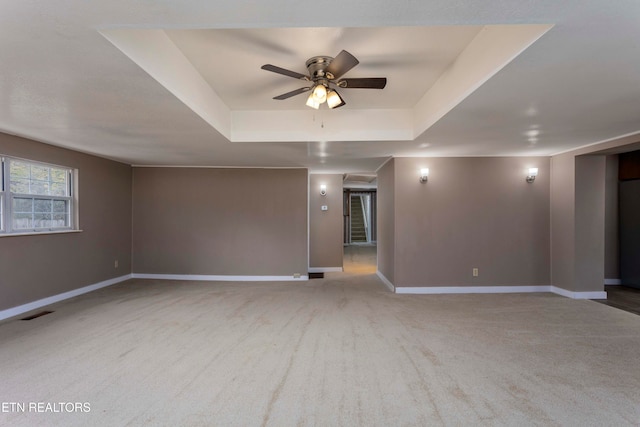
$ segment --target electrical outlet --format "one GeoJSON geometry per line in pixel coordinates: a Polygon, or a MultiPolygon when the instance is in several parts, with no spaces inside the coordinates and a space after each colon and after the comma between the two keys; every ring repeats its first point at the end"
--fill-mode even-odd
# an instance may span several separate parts
{"type": "Polygon", "coordinates": [[[473,277],[478,277],[479,275],[479,269],[477,268],[473,268],[472,275],[473,273],[473,277]]]}
{"type": "Polygon", "coordinates": [[[294,273],[293,276],[294,278],[299,279],[301,277],[300,273],[294,273]]]}
{"type": "Polygon", "coordinates": [[[117,268],[119,267],[119,263],[118,260],[115,260],[114,263],[114,268],[118,269],[117,268]]]}

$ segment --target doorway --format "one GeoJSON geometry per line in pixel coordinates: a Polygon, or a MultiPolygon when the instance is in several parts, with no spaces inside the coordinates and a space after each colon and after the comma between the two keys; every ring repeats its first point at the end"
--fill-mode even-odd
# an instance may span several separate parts
{"type": "Polygon", "coordinates": [[[619,263],[621,284],[625,286],[640,289],[640,253],[640,151],[633,151],[619,155],[618,186],[618,213],[619,263]]]}
{"type": "Polygon", "coordinates": [[[343,201],[344,211],[344,254],[343,265],[345,273],[362,274],[375,274],[377,267],[377,189],[353,189],[345,188],[343,201]]]}
{"type": "Polygon", "coordinates": [[[377,229],[377,203],[376,190],[360,190],[344,189],[344,228],[344,238],[343,243],[346,245],[358,244],[375,245],[377,238],[376,227],[377,229]]]}
{"type": "Polygon", "coordinates": [[[607,160],[605,211],[605,290],[607,294],[607,299],[595,301],[629,312],[640,315],[640,269],[637,261],[640,255],[640,202],[640,151],[632,151],[618,154],[608,155],[607,160]]]}

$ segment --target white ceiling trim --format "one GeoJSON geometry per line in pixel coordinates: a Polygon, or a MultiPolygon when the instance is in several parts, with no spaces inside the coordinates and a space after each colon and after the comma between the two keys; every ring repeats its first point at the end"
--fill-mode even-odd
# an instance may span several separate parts
{"type": "Polygon", "coordinates": [[[413,140],[415,136],[413,130],[413,110],[402,109],[388,110],[377,110],[373,109],[361,110],[309,110],[267,111],[232,111],[232,142],[276,142],[280,141],[295,142],[318,141],[406,141],[413,140]]]}
{"type": "Polygon", "coordinates": [[[226,138],[230,139],[231,134],[230,129],[231,118],[229,109],[205,80],[175,45],[163,30],[132,30],[102,30],[100,33],[145,71],[226,138]]]}
{"type": "Polygon", "coordinates": [[[416,137],[424,132],[519,55],[547,32],[554,25],[496,25],[494,26],[485,26],[458,57],[451,67],[447,70],[418,103],[415,108],[415,133],[416,137]]]}
{"type": "Polygon", "coordinates": [[[309,170],[305,167],[295,167],[273,166],[231,166],[199,165],[167,165],[163,164],[155,165],[150,165],[132,164],[131,167],[136,168],[175,168],[198,169],[274,169],[279,170],[284,169],[288,170],[295,169],[295,170],[302,169],[309,170]]]}
{"type": "MultiPolygon", "coordinates": [[[[637,131],[598,141],[577,147],[550,154],[550,156],[557,156],[571,152],[587,149],[599,145],[603,145],[602,149],[608,149],[633,145],[633,150],[638,149],[634,146],[639,142],[640,135],[640,131],[637,131]]],[[[622,150],[619,152],[625,152],[631,150],[622,150]]]]}
{"type": "Polygon", "coordinates": [[[552,25],[499,25],[483,27],[453,63],[424,95],[413,109],[386,109],[292,110],[260,111],[230,110],[194,66],[163,30],[115,29],[101,32],[107,39],[227,139],[233,142],[297,142],[320,141],[412,141],[430,127],[548,31],[552,25]]]}

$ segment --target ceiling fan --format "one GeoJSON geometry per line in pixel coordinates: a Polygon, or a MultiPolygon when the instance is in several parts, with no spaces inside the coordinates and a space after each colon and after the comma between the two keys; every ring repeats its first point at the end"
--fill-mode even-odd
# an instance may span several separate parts
{"type": "Polygon", "coordinates": [[[346,50],[342,50],[335,58],[327,56],[316,56],[306,60],[307,75],[268,64],[263,65],[261,69],[306,81],[312,85],[282,94],[273,98],[277,100],[284,100],[308,91],[312,91],[307,100],[306,106],[318,109],[320,105],[326,101],[329,108],[337,108],[346,104],[336,90],[337,88],[346,89],[356,88],[361,89],[383,89],[386,85],[386,78],[340,78],[360,62],[346,50]]]}

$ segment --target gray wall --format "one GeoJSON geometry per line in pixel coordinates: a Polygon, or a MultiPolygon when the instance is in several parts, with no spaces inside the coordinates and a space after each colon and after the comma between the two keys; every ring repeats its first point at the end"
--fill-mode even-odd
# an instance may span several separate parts
{"type": "Polygon", "coordinates": [[[395,165],[396,159],[391,159],[378,170],[377,175],[377,270],[387,278],[391,283],[395,283],[395,173],[395,165]]]}
{"type": "Polygon", "coordinates": [[[575,169],[575,156],[569,153],[551,157],[551,279],[551,284],[555,286],[569,290],[574,290],[575,286],[575,169]]]}
{"type": "MultiPolygon", "coordinates": [[[[584,283],[577,278],[575,273],[580,266],[590,264],[602,266],[603,270],[610,271],[613,256],[605,260],[606,254],[611,254],[608,249],[585,251],[576,247],[576,226],[586,218],[576,218],[584,209],[577,211],[577,203],[582,204],[591,197],[603,205],[610,202],[607,195],[614,194],[610,191],[611,186],[606,184],[606,180],[611,180],[611,176],[606,177],[610,164],[605,158],[605,171],[603,175],[601,165],[602,159],[598,160],[595,172],[599,183],[587,177],[585,182],[591,180],[593,187],[576,182],[578,156],[590,154],[604,157],[640,149],[639,135],[634,134],[588,146],[552,157],[551,208],[552,225],[551,229],[552,285],[572,291],[603,291],[604,284],[597,286],[591,281],[584,283]],[[591,190],[599,194],[588,195],[591,190]],[[586,255],[592,258],[578,258],[586,255]]],[[[591,234],[591,241],[586,243],[594,247],[611,245],[610,225],[595,224],[598,232],[591,234]]],[[[588,174],[588,167],[579,174],[588,174]]],[[[602,221],[607,223],[606,214],[606,209],[602,221]]]]}
{"type": "Polygon", "coordinates": [[[619,264],[618,214],[618,155],[608,155],[606,159],[605,194],[605,278],[612,279],[620,279],[619,264]]]}
{"type": "Polygon", "coordinates": [[[545,157],[513,158],[395,158],[395,286],[527,286],[550,285],[549,245],[549,158],[545,157]],[[539,176],[531,185],[525,181],[527,167],[539,167],[539,176]],[[425,185],[418,182],[419,171],[423,166],[430,169],[429,181],[425,185]],[[479,268],[479,277],[472,277],[473,267],[479,268]]]}
{"type": "Polygon", "coordinates": [[[308,261],[307,234],[307,171],[303,169],[228,169],[206,168],[133,168],[133,269],[134,273],[159,274],[230,275],[256,276],[267,275],[291,276],[296,273],[306,274],[308,261]]]}
{"type": "Polygon", "coordinates": [[[604,283],[604,271],[605,245],[604,241],[605,231],[605,163],[606,157],[602,155],[586,155],[575,158],[575,275],[575,284],[573,289],[579,292],[602,291],[604,283]]]}
{"type": "Polygon", "coordinates": [[[79,222],[82,233],[0,237],[0,310],[13,307],[131,273],[131,168],[127,165],[5,134],[0,134],[0,154],[51,163],[78,169],[79,173],[79,222]],[[114,268],[114,260],[119,260],[119,268],[114,268]]]}
{"type": "Polygon", "coordinates": [[[342,174],[310,174],[309,180],[309,267],[313,268],[332,267],[342,268],[343,264],[343,201],[342,174]],[[324,197],[320,195],[320,184],[327,185],[327,193],[324,197]],[[329,206],[327,211],[320,210],[323,205],[329,206]]]}
{"type": "Polygon", "coordinates": [[[605,270],[605,233],[606,175],[607,163],[605,154],[578,155],[583,151],[575,151],[552,157],[551,208],[551,229],[552,285],[574,292],[583,292],[602,291],[604,286],[605,270]]]}

